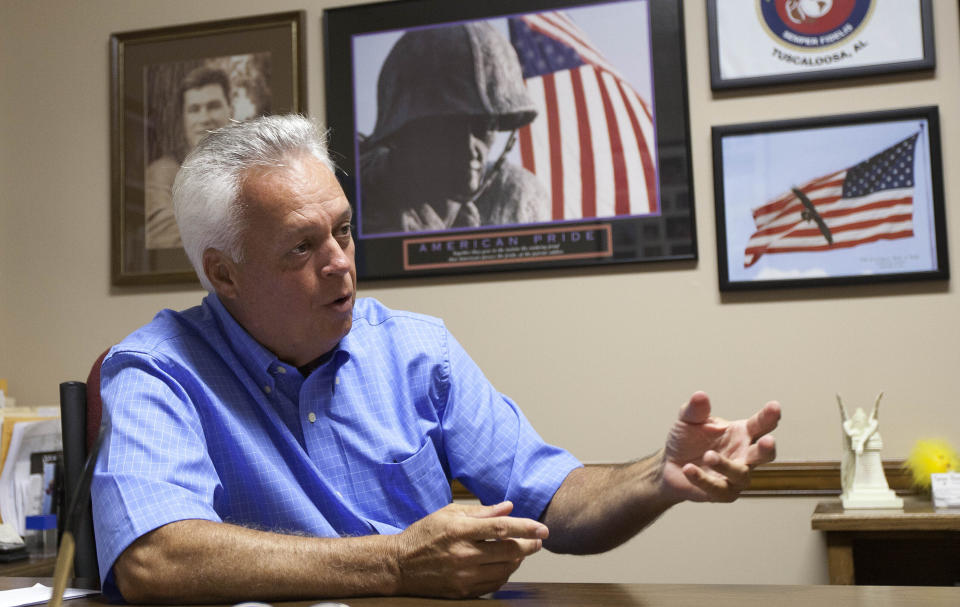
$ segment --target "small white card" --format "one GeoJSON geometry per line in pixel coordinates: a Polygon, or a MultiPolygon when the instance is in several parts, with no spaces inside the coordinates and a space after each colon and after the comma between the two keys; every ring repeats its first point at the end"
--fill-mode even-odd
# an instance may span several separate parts
{"type": "MultiPolygon", "coordinates": [[[[14,589],[4,591],[0,591],[0,606],[5,607],[22,607],[47,603],[52,595],[52,588],[36,583],[33,587],[14,589]]],[[[64,600],[97,594],[99,594],[99,591],[67,588],[64,594],[64,600]]]]}
{"type": "Polygon", "coordinates": [[[960,508],[960,473],[952,472],[946,473],[935,473],[931,474],[931,484],[934,506],[937,507],[955,507],[960,508]]]}

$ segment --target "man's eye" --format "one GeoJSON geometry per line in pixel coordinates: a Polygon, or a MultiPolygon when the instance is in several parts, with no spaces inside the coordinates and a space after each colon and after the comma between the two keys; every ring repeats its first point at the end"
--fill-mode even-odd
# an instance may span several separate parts
{"type": "Polygon", "coordinates": [[[309,247],[307,242],[302,242],[292,249],[290,253],[297,254],[302,254],[307,251],[309,247]]]}

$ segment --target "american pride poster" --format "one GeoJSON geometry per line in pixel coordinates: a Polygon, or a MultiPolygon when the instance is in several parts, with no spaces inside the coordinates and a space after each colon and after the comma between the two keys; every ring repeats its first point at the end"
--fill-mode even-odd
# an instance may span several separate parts
{"type": "Polygon", "coordinates": [[[682,5],[674,0],[489,0],[482,2],[410,1],[345,6],[327,10],[327,122],[346,192],[355,206],[358,273],[364,279],[697,259],[682,5]]]}
{"type": "MultiPolygon", "coordinates": [[[[560,222],[660,214],[657,172],[657,142],[647,0],[630,0],[500,16],[484,19],[516,53],[524,85],[538,115],[532,122],[519,128],[503,160],[535,176],[547,195],[537,222],[560,222]]],[[[378,113],[378,76],[386,56],[406,31],[456,27],[459,22],[434,24],[410,30],[379,32],[355,37],[353,43],[356,98],[356,129],[362,138],[374,132],[378,113]]],[[[486,161],[493,163],[508,144],[510,131],[497,132],[486,161]]],[[[377,236],[360,223],[361,236],[377,236]]],[[[481,217],[480,225],[498,225],[481,217]]],[[[362,188],[359,203],[364,204],[362,188]]]]}

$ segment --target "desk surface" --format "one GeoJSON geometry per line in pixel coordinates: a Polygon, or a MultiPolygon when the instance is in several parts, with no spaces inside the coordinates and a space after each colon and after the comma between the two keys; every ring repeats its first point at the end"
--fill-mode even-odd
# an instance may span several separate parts
{"type": "Polygon", "coordinates": [[[27,559],[0,563],[0,576],[5,577],[23,577],[32,576],[49,577],[53,575],[56,558],[29,558],[27,559]]]}
{"type": "Polygon", "coordinates": [[[904,499],[904,509],[858,509],[844,510],[839,500],[819,502],[811,518],[811,525],[813,529],[825,531],[960,531],[960,509],[935,509],[930,500],[912,497],[904,499]]]}
{"type": "MultiPolygon", "coordinates": [[[[960,603],[960,588],[944,587],[834,586],[716,585],[508,583],[502,590],[482,599],[461,601],[433,600],[403,597],[383,598],[338,599],[349,607],[410,607],[419,606],[454,607],[493,607],[499,605],[518,607],[604,607],[608,606],[673,607],[708,605],[712,607],[744,607],[776,605],[780,607],[808,607],[812,605],[829,605],[833,607],[922,605],[926,607],[957,607],[960,603]]],[[[0,589],[29,586],[38,581],[50,585],[50,579],[30,578],[0,578],[0,589]]],[[[103,607],[108,604],[99,595],[89,598],[73,599],[64,603],[65,607],[103,607]]],[[[322,600],[276,603],[277,607],[308,607],[322,600]]]]}

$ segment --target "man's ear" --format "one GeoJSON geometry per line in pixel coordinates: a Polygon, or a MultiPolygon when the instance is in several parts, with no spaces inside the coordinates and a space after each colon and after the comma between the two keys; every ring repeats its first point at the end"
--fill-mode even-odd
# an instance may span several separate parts
{"type": "Polygon", "coordinates": [[[239,294],[239,286],[237,282],[237,268],[235,262],[227,255],[217,249],[209,248],[204,251],[202,260],[204,272],[219,297],[223,299],[236,299],[239,294]]]}

